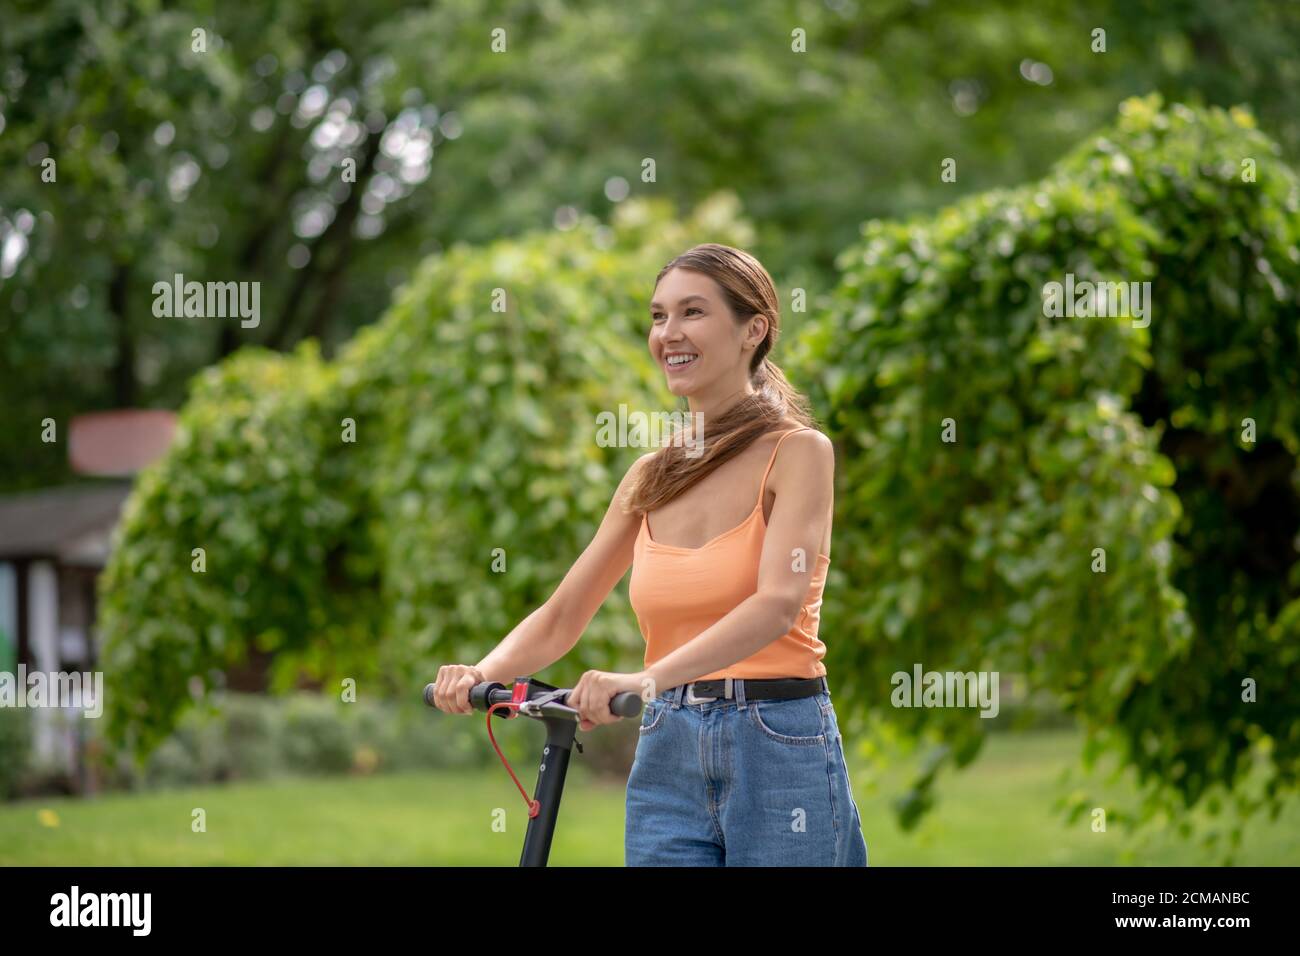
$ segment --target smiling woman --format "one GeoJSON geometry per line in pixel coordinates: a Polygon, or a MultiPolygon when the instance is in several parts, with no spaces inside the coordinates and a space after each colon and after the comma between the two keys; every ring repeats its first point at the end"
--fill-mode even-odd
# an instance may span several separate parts
{"type": "Polygon", "coordinates": [[[673,393],[686,399],[691,412],[667,445],[638,459],[626,472],[593,539],[552,595],[476,666],[443,665],[433,699],[447,713],[469,713],[468,690],[477,683],[533,673],[558,659],[575,645],[610,591],[631,567],[630,597],[646,646],[643,669],[632,674],[587,670],[567,697],[585,730],[616,720],[609,703],[619,692],[638,692],[647,701],[626,797],[625,860],[630,865],[867,865],[867,850],[848,776],[818,631],[822,596],[830,561],[834,460],[832,444],[815,426],[805,401],[769,357],[779,332],[779,302],[771,277],[752,255],[725,245],[702,244],[671,260],[659,273],[650,305],[649,349],[673,393]]]}
{"type": "Polygon", "coordinates": [[[671,261],[658,276],[648,345],[674,393],[683,396],[704,421],[703,454],[692,460],[673,447],[646,457],[624,500],[625,511],[640,516],[633,552],[630,598],[646,643],[646,674],[657,694],[646,710],[627,792],[625,855],[628,865],[867,865],[867,852],[822,660],[826,650],[818,635],[821,600],[830,558],[834,451],[814,426],[805,402],[768,357],[778,332],[779,304],[770,276],[752,256],[729,247],[706,243],[671,261]]]}

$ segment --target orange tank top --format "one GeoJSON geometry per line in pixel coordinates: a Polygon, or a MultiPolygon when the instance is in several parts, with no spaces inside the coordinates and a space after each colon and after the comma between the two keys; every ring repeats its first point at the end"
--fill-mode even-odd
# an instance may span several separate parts
{"type": "MultiPolygon", "coordinates": [[[[635,544],[629,598],[646,644],[645,663],[646,668],[708,629],[756,591],[761,554],[767,524],[763,512],[764,487],[782,441],[803,427],[784,433],[775,446],[761,482],[757,504],[744,522],[694,549],[656,543],[649,534],[648,515],[644,515],[635,544]]],[[[739,662],[695,679],[813,677],[827,675],[822,661],[827,647],[818,637],[820,610],[830,558],[818,553],[801,611],[790,631],[739,662]]]]}

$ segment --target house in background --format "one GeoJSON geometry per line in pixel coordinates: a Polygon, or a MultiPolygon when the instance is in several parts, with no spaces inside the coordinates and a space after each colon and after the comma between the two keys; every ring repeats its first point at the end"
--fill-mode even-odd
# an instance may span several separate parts
{"type": "MultiPolygon", "coordinates": [[[[90,414],[73,418],[68,427],[69,458],[74,472],[97,480],[53,489],[0,496],[0,670],[16,673],[18,665],[45,673],[94,671],[97,659],[96,618],[96,579],[108,561],[113,531],[132,485],[130,477],[165,452],[174,434],[175,417],[171,412],[130,410],[90,414]]],[[[40,767],[67,771],[74,779],[81,776],[79,745],[85,719],[71,708],[37,708],[30,711],[33,722],[33,761],[40,767]]]]}

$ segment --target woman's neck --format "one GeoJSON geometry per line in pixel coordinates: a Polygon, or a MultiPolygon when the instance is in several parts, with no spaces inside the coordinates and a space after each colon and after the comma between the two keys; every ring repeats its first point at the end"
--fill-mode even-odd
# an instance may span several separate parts
{"type": "Polygon", "coordinates": [[[688,406],[693,417],[702,412],[706,421],[718,418],[735,405],[756,393],[751,383],[745,382],[742,386],[725,392],[706,395],[688,395],[688,406]]]}

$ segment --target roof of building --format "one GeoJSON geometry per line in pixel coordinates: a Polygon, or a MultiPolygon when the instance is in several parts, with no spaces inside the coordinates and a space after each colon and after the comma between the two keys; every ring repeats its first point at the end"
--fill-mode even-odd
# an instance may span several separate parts
{"type": "Polygon", "coordinates": [[[132,475],[163,455],[170,445],[176,431],[177,415],[171,411],[147,409],[117,409],[76,415],[69,421],[68,436],[69,462],[76,473],[90,475],[120,477],[132,475]]]}
{"type": "Polygon", "coordinates": [[[0,496],[0,560],[26,558],[69,558],[102,556],[105,550],[103,544],[117,521],[121,507],[132,487],[131,481],[121,482],[102,482],[0,496]]]}

